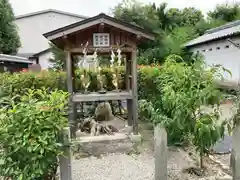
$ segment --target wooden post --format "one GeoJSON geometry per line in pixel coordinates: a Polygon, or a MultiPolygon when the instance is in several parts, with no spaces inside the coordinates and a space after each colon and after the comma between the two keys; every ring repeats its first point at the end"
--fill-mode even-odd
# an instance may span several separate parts
{"type": "Polygon", "coordinates": [[[72,65],[71,54],[69,50],[67,50],[66,53],[66,58],[67,74],[67,81],[68,91],[69,93],[73,93],[73,87],[72,72],[72,65]]]}
{"type": "Polygon", "coordinates": [[[236,125],[235,129],[234,127],[233,138],[233,147],[231,157],[231,162],[232,170],[233,180],[240,180],[240,124],[238,125],[236,125]]]}
{"type": "Polygon", "coordinates": [[[132,113],[133,121],[132,119],[133,125],[133,132],[134,134],[138,134],[138,121],[137,123],[138,119],[138,96],[137,92],[138,94],[137,85],[137,57],[136,50],[134,47],[134,51],[133,49],[131,56],[132,66],[131,65],[132,69],[132,91],[133,95],[132,104],[132,113]]]}
{"type": "Polygon", "coordinates": [[[167,150],[167,134],[165,128],[164,128],[159,124],[155,127],[154,132],[154,141],[155,145],[154,149],[155,165],[155,180],[167,180],[167,155],[168,157],[167,150]]]}
{"type": "Polygon", "coordinates": [[[133,100],[132,99],[128,99],[127,102],[128,117],[128,126],[133,126],[133,109],[132,111],[133,105],[133,100]]]}
{"type": "Polygon", "coordinates": [[[60,165],[60,180],[72,180],[72,165],[71,158],[72,156],[70,144],[70,128],[68,127],[66,128],[64,128],[63,133],[63,138],[62,136],[64,147],[64,153],[63,155],[59,157],[60,165]]]}
{"type": "MultiPolygon", "coordinates": [[[[131,59],[128,59],[132,57],[128,55],[125,63],[125,69],[126,75],[125,73],[126,86],[126,90],[129,91],[131,90],[131,86],[130,83],[132,82],[132,78],[130,78],[132,74],[131,73],[131,68],[132,66],[131,61],[132,63],[131,59]]],[[[128,117],[128,126],[132,126],[133,124],[133,119],[132,104],[132,99],[127,99],[127,103],[128,117]]]]}
{"type": "Polygon", "coordinates": [[[69,116],[68,116],[70,128],[71,128],[71,138],[75,138],[76,137],[75,132],[75,111],[76,107],[75,103],[72,102],[73,88],[74,88],[73,83],[73,72],[72,74],[73,68],[72,63],[71,54],[69,50],[67,50],[66,53],[66,57],[67,73],[67,82],[68,92],[70,93],[69,102],[69,116]]]}

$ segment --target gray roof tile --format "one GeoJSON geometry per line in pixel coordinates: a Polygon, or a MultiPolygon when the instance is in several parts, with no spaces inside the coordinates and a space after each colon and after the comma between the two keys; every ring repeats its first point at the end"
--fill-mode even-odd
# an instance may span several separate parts
{"type": "Polygon", "coordinates": [[[190,47],[195,45],[204,43],[209,42],[211,41],[220,39],[225,38],[238,34],[240,34],[240,20],[238,20],[216,28],[211,29],[206,31],[204,35],[200,36],[195,39],[192,40],[188,42],[183,46],[187,47],[190,47]]]}
{"type": "Polygon", "coordinates": [[[76,17],[83,19],[89,18],[87,17],[82,15],[71,13],[58,10],[54,9],[45,9],[47,10],[43,10],[39,11],[26,14],[22,15],[16,16],[16,19],[20,19],[32,16],[43,14],[48,13],[52,13],[50,12],[66,15],[76,17]]]}
{"type": "Polygon", "coordinates": [[[32,61],[27,58],[17,56],[2,54],[0,54],[0,61],[5,61],[14,62],[18,62],[32,64],[32,61]]]}

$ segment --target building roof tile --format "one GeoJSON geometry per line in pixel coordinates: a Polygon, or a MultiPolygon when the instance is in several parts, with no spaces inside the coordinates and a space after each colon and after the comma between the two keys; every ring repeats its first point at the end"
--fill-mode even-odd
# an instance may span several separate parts
{"type": "Polygon", "coordinates": [[[216,28],[211,29],[206,31],[204,35],[200,36],[195,39],[192,40],[188,42],[183,46],[187,47],[190,47],[201,44],[213,41],[218,40],[229,37],[234,36],[238,34],[240,34],[240,20],[238,20],[233,22],[232,22],[216,28]]]}
{"type": "Polygon", "coordinates": [[[55,13],[66,15],[80,18],[85,19],[89,18],[87,17],[82,15],[71,13],[58,10],[54,9],[45,9],[47,10],[43,10],[39,11],[26,14],[17,16],[14,18],[19,19],[30,17],[32,16],[48,13],[52,13],[50,12],[55,13]]]}

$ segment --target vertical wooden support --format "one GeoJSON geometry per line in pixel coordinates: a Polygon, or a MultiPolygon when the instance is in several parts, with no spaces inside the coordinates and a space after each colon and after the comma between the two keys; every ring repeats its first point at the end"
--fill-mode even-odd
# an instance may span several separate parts
{"type": "MultiPolygon", "coordinates": [[[[72,138],[76,138],[76,128],[77,124],[76,120],[77,114],[77,103],[72,103],[72,112],[73,110],[72,119],[72,124],[71,122],[72,128],[72,132],[71,130],[72,134],[71,132],[72,135],[71,136],[72,138]]],[[[76,91],[76,78],[75,69],[76,71],[75,63],[73,58],[75,57],[71,56],[72,68],[72,73],[73,89],[73,95],[76,91]]]]}
{"type": "Polygon", "coordinates": [[[233,147],[231,157],[231,164],[232,170],[233,180],[240,180],[240,170],[239,172],[240,168],[240,124],[239,124],[234,128],[233,139],[233,147]]]}
{"type": "Polygon", "coordinates": [[[132,69],[132,90],[133,96],[132,105],[133,123],[133,132],[134,134],[138,134],[138,121],[137,123],[138,119],[138,98],[137,81],[137,55],[136,48],[133,49],[135,50],[133,50],[131,55],[132,67],[131,65],[132,69]]]}
{"type": "Polygon", "coordinates": [[[71,138],[75,138],[75,111],[76,107],[75,103],[72,102],[72,97],[74,88],[73,83],[73,69],[71,55],[70,51],[67,50],[66,53],[66,57],[67,73],[67,82],[68,92],[70,93],[69,102],[69,116],[68,116],[70,128],[71,128],[71,138]]]}
{"type": "Polygon", "coordinates": [[[132,111],[133,105],[133,100],[132,99],[128,99],[127,102],[128,117],[128,126],[133,126],[133,109],[132,111]]]}
{"type": "Polygon", "coordinates": [[[126,87],[127,91],[129,91],[131,87],[130,88],[131,79],[128,77],[131,76],[131,59],[128,59],[132,57],[127,56],[127,57],[125,64],[125,70],[126,74],[125,75],[126,83],[126,87]]]}
{"type": "Polygon", "coordinates": [[[154,149],[155,165],[155,180],[167,180],[167,134],[165,128],[164,128],[159,124],[155,127],[154,132],[154,141],[155,145],[154,149]]]}
{"type": "Polygon", "coordinates": [[[71,55],[70,51],[66,50],[66,58],[67,74],[67,81],[68,91],[69,93],[73,93],[73,87],[72,72],[72,64],[71,55]]]}
{"type": "MultiPolygon", "coordinates": [[[[132,62],[130,58],[129,60],[129,55],[126,61],[126,72],[125,70],[126,74],[126,87],[127,91],[130,91],[131,89],[130,83],[132,82],[132,78],[128,77],[131,76],[131,69],[132,65],[131,62],[132,62]]],[[[133,101],[132,99],[128,99],[127,102],[128,118],[128,126],[132,126],[133,124],[133,116],[132,105],[133,101]]]]}
{"type": "Polygon", "coordinates": [[[59,157],[60,165],[60,180],[72,180],[72,165],[71,158],[72,156],[70,144],[70,131],[69,127],[65,128],[64,128],[62,136],[62,138],[64,146],[64,153],[63,155],[59,157]]]}

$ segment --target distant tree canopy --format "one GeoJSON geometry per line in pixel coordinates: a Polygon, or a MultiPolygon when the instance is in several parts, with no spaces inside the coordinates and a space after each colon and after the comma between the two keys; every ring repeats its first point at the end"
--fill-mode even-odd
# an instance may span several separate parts
{"type": "Polygon", "coordinates": [[[216,19],[221,20],[226,22],[230,22],[240,18],[240,4],[238,3],[236,4],[221,4],[217,5],[215,9],[214,10],[209,12],[208,15],[211,19],[216,19]]]}
{"type": "MultiPolygon", "coordinates": [[[[49,42],[50,50],[52,53],[53,57],[48,60],[53,64],[52,69],[56,71],[61,71],[66,69],[66,56],[65,52],[61,49],[60,49],[55,45],[56,44],[50,43],[49,42]]],[[[77,66],[79,62],[79,59],[75,56],[73,57],[74,65],[77,66]]]]}
{"type": "Polygon", "coordinates": [[[15,18],[12,7],[8,0],[0,0],[0,53],[1,53],[7,54],[16,53],[18,48],[21,46],[20,39],[18,35],[17,28],[15,24],[14,23],[15,18]]]}
{"type": "Polygon", "coordinates": [[[156,3],[150,4],[145,4],[141,3],[136,0],[124,0],[112,9],[112,13],[114,17],[122,20],[139,26],[143,28],[150,29],[157,34],[156,41],[139,46],[141,54],[147,61],[143,62],[141,57],[141,63],[149,64],[155,62],[163,62],[166,57],[171,54],[176,54],[180,55],[184,57],[189,57],[189,53],[184,49],[182,45],[188,41],[197,37],[203,34],[207,30],[224,24],[235,20],[240,19],[240,8],[239,4],[227,4],[217,5],[214,10],[207,13],[207,17],[204,16],[202,11],[193,7],[186,7],[182,9],[174,8],[168,8],[166,3],[162,3],[158,5],[156,3]]]}
{"type": "Polygon", "coordinates": [[[55,45],[53,43],[49,43],[50,48],[53,55],[53,57],[48,60],[53,64],[53,69],[56,70],[64,70],[65,68],[65,59],[66,57],[64,51],[60,49],[55,45]]]}
{"type": "MultiPolygon", "coordinates": [[[[190,40],[204,34],[206,30],[217,27],[226,23],[240,19],[240,4],[224,4],[216,5],[215,9],[207,13],[207,17],[204,17],[202,10],[192,7],[186,7],[182,9],[176,8],[168,8],[167,3],[156,4],[156,3],[145,4],[135,0],[123,0],[111,10],[114,17],[116,18],[152,31],[156,34],[156,41],[145,43],[138,47],[140,54],[139,63],[143,64],[158,63],[164,62],[166,57],[172,54],[176,54],[182,56],[186,61],[190,60],[191,53],[184,49],[183,45],[190,40]]],[[[65,59],[64,54],[55,47],[51,46],[54,57],[51,61],[55,63],[57,69],[64,66],[62,59],[65,59]]]]}

